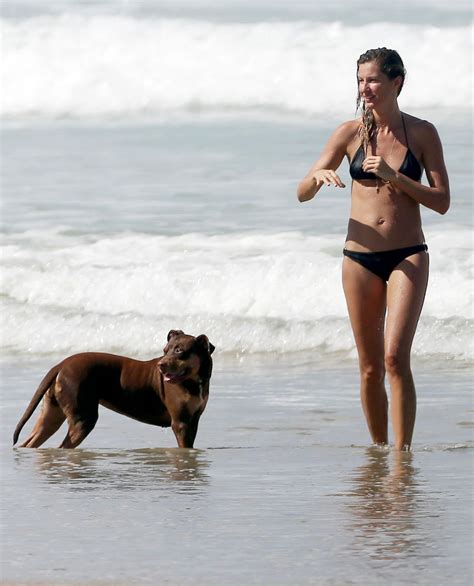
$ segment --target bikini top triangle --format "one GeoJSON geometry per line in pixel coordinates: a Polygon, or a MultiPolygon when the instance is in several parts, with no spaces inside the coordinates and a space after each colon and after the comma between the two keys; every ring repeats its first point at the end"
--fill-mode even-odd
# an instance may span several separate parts
{"type": "MultiPolygon", "coordinates": [[[[404,118],[402,113],[402,121],[407,148],[407,152],[403,161],[399,169],[399,172],[416,181],[420,180],[423,172],[421,166],[409,147],[407,135],[404,118]]],[[[350,163],[349,171],[352,178],[356,180],[376,180],[379,178],[373,173],[363,171],[362,164],[366,156],[363,145],[360,145],[350,163]]]]}

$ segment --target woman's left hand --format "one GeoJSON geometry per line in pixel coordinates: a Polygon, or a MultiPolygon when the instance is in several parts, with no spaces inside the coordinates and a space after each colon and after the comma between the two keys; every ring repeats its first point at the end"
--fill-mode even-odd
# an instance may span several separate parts
{"type": "Polygon", "coordinates": [[[363,171],[373,173],[385,181],[389,181],[395,178],[396,173],[385,161],[382,157],[378,156],[367,156],[363,162],[362,167],[363,171]]]}

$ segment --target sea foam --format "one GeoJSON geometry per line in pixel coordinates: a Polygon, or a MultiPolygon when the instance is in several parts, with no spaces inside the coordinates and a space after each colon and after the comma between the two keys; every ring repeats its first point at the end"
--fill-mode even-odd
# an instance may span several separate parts
{"type": "Polygon", "coordinates": [[[110,117],[151,115],[160,116],[176,112],[219,112],[257,110],[313,115],[338,113],[353,114],[355,97],[355,60],[367,47],[367,38],[372,46],[390,46],[398,49],[405,61],[408,76],[400,101],[404,108],[467,108],[471,102],[470,52],[471,26],[442,27],[381,22],[354,27],[340,22],[275,22],[237,23],[106,15],[61,14],[54,16],[40,16],[18,20],[2,19],[1,31],[4,50],[1,63],[3,95],[0,112],[6,118],[37,117],[110,117]]]}
{"type": "MultiPolygon", "coordinates": [[[[4,246],[2,276],[2,313],[3,351],[8,354],[27,353],[37,354],[64,353],[86,350],[105,350],[149,357],[160,352],[168,329],[179,328],[194,334],[206,333],[222,353],[278,353],[312,351],[322,356],[338,354],[345,357],[356,357],[341,285],[341,251],[344,235],[307,236],[297,233],[216,235],[190,234],[179,236],[120,234],[112,237],[74,236],[59,231],[54,234],[25,233],[9,236],[4,246]]],[[[429,359],[440,355],[456,361],[469,362],[473,357],[472,255],[469,230],[447,230],[429,241],[432,258],[430,284],[414,347],[414,354],[429,359]]]]}

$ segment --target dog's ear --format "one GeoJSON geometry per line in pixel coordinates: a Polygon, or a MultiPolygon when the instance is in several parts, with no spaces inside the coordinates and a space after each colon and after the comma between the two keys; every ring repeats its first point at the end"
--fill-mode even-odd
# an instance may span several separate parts
{"type": "Polygon", "coordinates": [[[183,335],[184,333],[183,331],[179,330],[170,330],[167,336],[167,341],[168,341],[173,337],[177,336],[178,335],[183,335]]]}
{"type": "Polygon", "coordinates": [[[208,352],[210,356],[214,351],[215,350],[215,346],[211,343],[210,342],[206,335],[202,334],[204,335],[199,335],[196,339],[197,343],[198,343],[205,348],[206,352],[208,352]]]}

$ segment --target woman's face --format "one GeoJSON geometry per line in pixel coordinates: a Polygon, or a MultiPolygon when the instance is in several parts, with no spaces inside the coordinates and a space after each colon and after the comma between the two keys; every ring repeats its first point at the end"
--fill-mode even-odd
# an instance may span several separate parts
{"type": "Polygon", "coordinates": [[[372,109],[376,108],[388,101],[396,100],[399,91],[401,80],[401,76],[391,80],[380,70],[379,65],[375,62],[368,62],[359,65],[358,72],[358,86],[359,94],[366,107],[372,109]]]}

